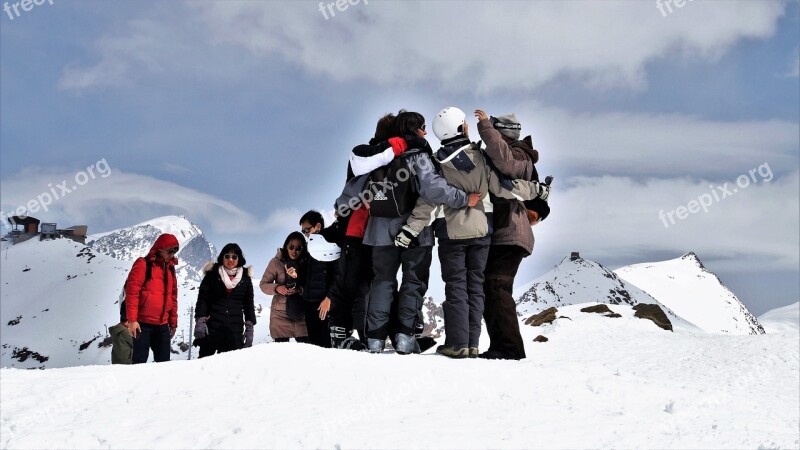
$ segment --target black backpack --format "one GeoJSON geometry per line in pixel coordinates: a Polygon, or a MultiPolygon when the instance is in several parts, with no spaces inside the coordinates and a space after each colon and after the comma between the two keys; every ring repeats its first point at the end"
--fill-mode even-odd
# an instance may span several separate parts
{"type": "Polygon", "coordinates": [[[419,196],[415,186],[412,172],[408,169],[407,157],[401,156],[396,158],[387,165],[374,170],[370,175],[367,186],[372,198],[369,202],[369,215],[373,217],[396,218],[411,212],[419,196]]]}
{"type": "MultiPolygon", "coordinates": [[[[529,149],[533,149],[532,140],[531,136],[526,136],[523,140],[510,145],[513,147],[518,147],[523,150],[526,155],[532,162],[532,173],[529,181],[541,182],[536,166],[538,156],[531,152],[529,149]]],[[[527,210],[533,211],[537,213],[542,222],[550,213],[549,203],[537,197],[532,200],[522,201],[527,210]]],[[[552,177],[547,177],[543,184],[549,185],[552,181],[552,177]]]]}

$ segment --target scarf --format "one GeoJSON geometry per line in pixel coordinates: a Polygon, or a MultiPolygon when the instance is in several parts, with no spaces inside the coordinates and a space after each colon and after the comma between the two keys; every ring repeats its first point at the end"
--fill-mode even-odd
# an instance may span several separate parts
{"type": "Polygon", "coordinates": [[[242,278],[244,270],[240,270],[238,267],[230,271],[222,265],[220,265],[219,270],[220,275],[223,282],[228,290],[232,290],[238,285],[242,278]],[[230,277],[233,276],[233,279],[230,277]]]}

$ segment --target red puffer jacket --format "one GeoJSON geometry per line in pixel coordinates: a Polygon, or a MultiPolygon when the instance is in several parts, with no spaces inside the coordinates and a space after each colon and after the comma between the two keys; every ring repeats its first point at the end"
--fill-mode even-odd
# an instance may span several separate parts
{"type": "Polygon", "coordinates": [[[167,249],[180,246],[177,238],[170,234],[162,234],[156,240],[146,257],[137,259],[134,263],[125,285],[127,319],[131,322],[135,321],[153,325],[163,325],[168,323],[171,328],[177,328],[177,282],[173,266],[177,265],[177,258],[173,258],[167,263],[158,257],[158,250],[167,249]],[[147,264],[146,260],[151,262],[151,275],[145,284],[147,264]]]}

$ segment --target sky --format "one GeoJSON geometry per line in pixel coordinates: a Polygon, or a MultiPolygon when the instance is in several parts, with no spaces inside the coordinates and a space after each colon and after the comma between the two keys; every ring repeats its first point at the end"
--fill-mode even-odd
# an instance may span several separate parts
{"type": "MultiPolygon", "coordinates": [[[[201,227],[218,249],[228,242],[239,242],[259,273],[307,209],[321,209],[330,219],[345,177],[348,151],[371,138],[377,118],[405,107],[429,118],[447,105],[467,111],[472,131],[477,129],[471,112],[478,107],[494,115],[514,112],[540,152],[539,174],[556,176],[551,197],[552,216],[534,228],[536,247],[520,268],[517,284],[524,284],[545,273],[572,251],[610,267],[675,258],[692,250],[756,314],[800,300],[800,9],[797,1],[673,1],[471,1],[355,0],[337,5],[328,1],[178,1],[38,0],[39,5],[4,2],[0,22],[0,207],[5,217],[20,208],[39,219],[61,225],[88,224],[90,233],[117,229],[167,214],[182,214],[201,227]]],[[[430,293],[441,301],[442,288],[435,262],[430,293]]],[[[431,133],[427,138],[435,149],[439,142],[431,133]]]]}

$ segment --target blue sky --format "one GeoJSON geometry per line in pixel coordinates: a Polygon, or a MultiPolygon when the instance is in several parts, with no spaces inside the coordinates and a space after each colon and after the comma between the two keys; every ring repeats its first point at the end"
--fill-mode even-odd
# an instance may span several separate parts
{"type": "Polygon", "coordinates": [[[165,214],[182,214],[200,225],[219,248],[229,241],[241,242],[259,272],[305,209],[329,210],[343,180],[349,148],[368,140],[380,115],[406,107],[429,117],[447,105],[470,111],[480,107],[496,115],[515,111],[541,152],[540,172],[557,175],[552,218],[536,227],[537,247],[521,268],[519,283],[533,280],[574,249],[610,267],[669,258],[694,250],[756,313],[800,299],[798,191],[800,98],[798,76],[800,25],[797,1],[693,1],[663,17],[654,1],[482,2],[362,0],[326,20],[315,1],[137,1],[53,0],[14,17],[0,15],[0,206],[7,213],[103,158],[113,170],[58,200],[37,217],[62,223],[88,223],[92,233],[123,227],[165,214]],[[766,163],[771,175],[693,215],[664,228],[658,212],[669,212],[766,163]]]}

